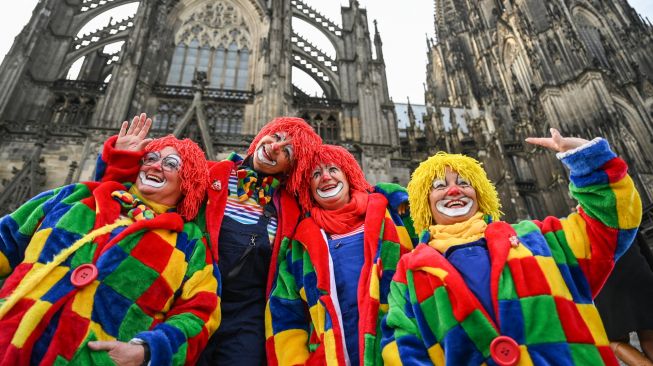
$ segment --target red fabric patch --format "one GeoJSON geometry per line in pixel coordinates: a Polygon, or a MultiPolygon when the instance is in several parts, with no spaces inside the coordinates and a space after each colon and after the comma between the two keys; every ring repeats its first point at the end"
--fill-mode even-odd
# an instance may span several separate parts
{"type": "Polygon", "coordinates": [[[597,346],[597,348],[606,366],[618,366],[619,364],[614,353],[610,347],[608,346],[597,346]]]}
{"type": "Polygon", "coordinates": [[[58,324],[55,331],[53,338],[48,350],[45,355],[43,360],[44,364],[52,364],[56,359],[57,355],[60,355],[68,360],[72,358],[79,347],[84,340],[84,337],[90,324],[90,320],[81,317],[72,311],[72,301],[69,301],[63,310],[58,324]]]}
{"type": "Polygon", "coordinates": [[[270,366],[278,366],[278,363],[276,354],[275,349],[274,336],[272,336],[268,338],[267,337],[265,347],[266,345],[267,363],[270,366]]]}
{"type": "Polygon", "coordinates": [[[559,231],[563,229],[561,223],[559,219],[555,217],[550,216],[545,218],[542,222],[536,221],[535,221],[538,225],[543,234],[545,234],[551,232],[555,232],[559,231]]]}
{"type": "Polygon", "coordinates": [[[579,260],[579,264],[588,280],[593,296],[596,296],[608,277],[614,266],[614,257],[617,241],[618,243],[618,229],[608,227],[599,221],[594,219],[589,216],[581,209],[579,212],[587,223],[586,227],[589,240],[591,244],[591,255],[590,259],[579,260]]]}
{"type": "Polygon", "coordinates": [[[28,272],[32,269],[34,263],[27,263],[23,262],[17,266],[9,277],[5,281],[0,290],[0,298],[7,298],[15,289],[20,283],[28,272]]]}
{"type": "Polygon", "coordinates": [[[626,176],[627,172],[627,164],[620,158],[615,157],[603,165],[601,168],[607,176],[610,183],[616,182],[620,180],[626,176]]]}
{"type": "Polygon", "coordinates": [[[165,305],[174,293],[167,281],[160,275],[141,296],[135,301],[148,316],[153,317],[157,311],[158,312],[163,311],[165,305]]]}
{"type": "Polygon", "coordinates": [[[25,364],[29,364],[29,351],[27,356],[27,360],[21,363],[19,360],[22,352],[27,351],[24,349],[17,349],[15,346],[11,345],[11,341],[20,322],[26,310],[30,308],[34,304],[35,300],[25,299],[20,299],[14,306],[0,321],[0,349],[0,360],[3,360],[2,364],[12,365],[25,364]]]}
{"type": "Polygon", "coordinates": [[[185,364],[189,365],[193,365],[197,363],[197,359],[204,348],[208,342],[208,331],[204,326],[201,331],[197,335],[193,337],[188,340],[188,345],[185,364]]]}
{"type": "Polygon", "coordinates": [[[166,241],[154,232],[146,232],[135,247],[131,251],[130,255],[159,273],[162,273],[165,269],[170,259],[170,257],[174,249],[172,245],[166,241]],[[157,255],[152,255],[154,253],[157,255]]]}
{"type": "Polygon", "coordinates": [[[440,279],[421,271],[413,271],[414,288],[416,293],[417,300],[420,304],[429,297],[433,296],[435,288],[442,286],[442,282],[440,279]]]}
{"type": "Polygon", "coordinates": [[[559,318],[566,336],[568,342],[573,343],[584,343],[591,344],[595,343],[590,331],[583,319],[575,304],[571,301],[558,297],[554,297],[559,318]]]}
{"type": "Polygon", "coordinates": [[[535,258],[533,257],[526,257],[524,258],[508,260],[508,265],[511,271],[517,294],[520,298],[539,295],[551,294],[551,291],[548,282],[535,258]]]}
{"type": "Polygon", "coordinates": [[[168,318],[178,314],[190,313],[193,314],[206,323],[217,306],[218,299],[216,293],[212,292],[200,292],[195,294],[192,298],[185,300],[178,298],[174,303],[171,311],[166,314],[168,318]]]}

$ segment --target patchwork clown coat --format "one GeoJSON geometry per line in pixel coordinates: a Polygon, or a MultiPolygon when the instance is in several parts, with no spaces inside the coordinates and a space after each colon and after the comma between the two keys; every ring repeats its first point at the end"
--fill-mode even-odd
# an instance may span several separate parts
{"type": "MultiPolygon", "coordinates": [[[[310,217],[301,221],[292,240],[285,238],[280,247],[276,276],[266,309],[266,329],[268,361],[269,365],[291,365],[304,364],[327,365],[348,365],[341,314],[337,298],[333,269],[325,233],[310,217]]],[[[395,209],[399,203],[408,200],[404,189],[392,191],[394,185],[384,185],[385,191],[377,186],[377,193],[369,194],[367,214],[364,223],[364,264],[358,281],[359,341],[360,365],[382,365],[380,350],[380,323],[387,310],[387,300],[389,285],[399,258],[414,247],[411,240],[412,226],[404,227],[402,219],[395,209]]]]}
{"type": "MultiPolygon", "coordinates": [[[[490,292],[496,320],[491,318],[455,268],[437,251],[427,244],[421,244],[411,253],[401,258],[391,285],[389,300],[390,309],[383,325],[383,359],[387,365],[433,364],[438,365],[497,365],[491,354],[491,342],[500,336],[511,337],[518,345],[518,365],[586,365],[617,364],[593,301],[613,267],[615,261],[631,244],[641,219],[641,202],[623,161],[615,156],[604,139],[597,139],[562,158],[563,163],[570,168],[570,191],[580,204],[578,211],[563,219],[548,217],[542,221],[525,221],[512,225],[502,222],[490,223],[485,232],[491,268],[490,292]]],[[[428,243],[430,238],[426,232],[421,243],[428,243]]]]}
{"type": "Polygon", "coordinates": [[[127,342],[134,338],[145,340],[151,348],[151,364],[192,364],[220,322],[219,301],[219,275],[198,227],[192,223],[185,223],[179,214],[172,212],[162,213],[149,220],[135,221],[121,214],[121,204],[110,196],[112,192],[127,189],[123,185],[113,182],[98,183],[92,182],[67,186],[40,194],[0,221],[0,276],[6,279],[0,293],[0,365],[53,364],[112,364],[106,351],[91,352],[86,343],[92,340],[116,340],[127,342]],[[73,286],[71,275],[76,268],[92,262],[99,272],[96,279],[82,287],[73,286]]]}

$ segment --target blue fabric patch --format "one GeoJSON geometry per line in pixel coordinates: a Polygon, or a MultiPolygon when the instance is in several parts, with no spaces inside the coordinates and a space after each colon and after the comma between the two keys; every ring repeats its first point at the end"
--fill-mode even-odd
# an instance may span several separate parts
{"type": "MultiPolygon", "coordinates": [[[[44,203],[42,208],[45,213],[51,213],[54,207],[58,205],[62,200],[72,194],[77,186],[78,185],[75,184],[62,187],[60,191],[55,196],[44,203]]],[[[60,206],[64,209],[64,212],[68,210],[71,207],[68,205],[64,205],[60,206]]],[[[54,215],[58,221],[61,216],[57,215],[54,215]]],[[[38,195],[35,199],[36,199],[42,195],[38,195]]],[[[52,215],[45,215],[48,216],[54,216],[52,215]]],[[[53,191],[49,191],[50,194],[53,191]]],[[[50,225],[46,227],[51,227],[50,225]]]]}
{"type": "Polygon", "coordinates": [[[115,245],[110,248],[97,259],[96,265],[99,270],[98,279],[103,280],[109,275],[114,272],[119,265],[129,256],[122,248],[117,245],[115,245]]]}
{"type": "Polygon", "coordinates": [[[147,343],[150,349],[151,359],[149,365],[168,365],[172,363],[172,351],[171,346],[167,338],[165,332],[154,330],[137,334],[135,338],[141,339],[147,343]]]}
{"type": "Polygon", "coordinates": [[[447,333],[441,343],[445,356],[445,363],[451,365],[479,365],[484,362],[485,358],[481,354],[460,324],[458,324],[447,333]]]}
{"type": "Polygon", "coordinates": [[[23,235],[19,231],[18,224],[11,216],[7,215],[0,220],[0,250],[7,258],[11,267],[14,268],[20,264],[24,259],[25,249],[32,237],[23,235]]]}
{"type": "Polygon", "coordinates": [[[597,170],[588,175],[582,175],[584,176],[576,175],[571,175],[570,179],[574,186],[578,188],[582,188],[590,186],[594,186],[609,185],[609,176],[602,170],[597,170]]]}
{"type": "Polygon", "coordinates": [[[583,297],[580,294],[575,281],[574,281],[570,270],[570,266],[566,264],[559,264],[557,265],[562,277],[572,296],[572,298],[575,303],[579,303],[583,297]]]}
{"type": "MultiPolygon", "coordinates": [[[[589,304],[593,303],[593,299],[591,290],[588,282],[586,277],[582,270],[579,266],[568,266],[572,278],[577,290],[578,298],[574,297],[574,302],[578,304],[589,304]]],[[[566,280],[567,284],[570,283],[566,280]]]]}
{"type": "Polygon", "coordinates": [[[31,356],[30,363],[32,365],[39,365],[43,359],[53,338],[54,333],[58,328],[61,311],[57,311],[53,316],[48,323],[47,327],[35,343],[33,349],[31,356]]]}
{"type": "Polygon", "coordinates": [[[528,351],[534,365],[552,365],[563,366],[567,365],[572,366],[574,365],[571,352],[567,343],[544,343],[542,344],[528,345],[528,351]]]}
{"type": "Polygon", "coordinates": [[[571,170],[573,176],[583,176],[598,170],[607,162],[616,157],[616,155],[611,151],[607,140],[601,138],[595,143],[594,143],[560,160],[571,170]]]}
{"type": "Polygon", "coordinates": [[[103,159],[102,154],[100,153],[97,158],[96,163],[96,168],[94,177],[94,181],[101,181],[106,171],[107,165],[107,164],[103,159]]]}
{"type": "Polygon", "coordinates": [[[303,281],[303,287],[306,292],[307,302],[312,305],[317,303],[321,295],[317,287],[317,277],[315,272],[309,272],[301,278],[297,283],[300,288],[303,281]]]}
{"type": "Polygon", "coordinates": [[[620,229],[618,233],[617,240],[617,245],[614,260],[617,261],[625,252],[632,244],[637,234],[638,228],[632,229],[620,229]]]}
{"type": "Polygon", "coordinates": [[[42,251],[39,253],[38,262],[45,263],[52,261],[52,259],[64,249],[67,248],[77,241],[81,236],[59,228],[53,227],[51,233],[44,244],[42,251]]]}
{"type": "Polygon", "coordinates": [[[422,340],[413,335],[404,335],[396,340],[401,360],[403,365],[433,365],[428,356],[427,349],[422,340]]]}
{"type": "Polygon", "coordinates": [[[119,327],[133,302],[118,293],[109,286],[100,282],[94,297],[94,304],[91,315],[91,319],[102,326],[106,333],[117,338],[119,333],[119,327]]]}
{"type": "MultiPolygon", "coordinates": [[[[324,332],[325,332],[333,328],[332,320],[328,313],[326,313],[325,320],[325,327],[324,332]]],[[[324,305],[323,302],[322,305],[324,305]]],[[[326,307],[325,308],[326,310],[326,307]]]]}
{"type": "Polygon", "coordinates": [[[275,296],[271,296],[269,302],[270,312],[275,315],[272,324],[274,334],[277,334],[285,330],[294,329],[303,329],[308,332],[307,314],[305,312],[305,307],[301,299],[290,300],[280,298],[275,296]]]}
{"type": "Polygon", "coordinates": [[[63,278],[56,283],[43,295],[41,299],[49,302],[53,304],[58,301],[63,297],[70,292],[75,289],[70,280],[70,276],[73,271],[69,271],[63,278]]]}
{"type": "Polygon", "coordinates": [[[519,237],[520,241],[535,255],[547,257],[551,257],[552,255],[551,250],[546,241],[544,236],[538,231],[532,231],[525,235],[519,237]]]}
{"type": "Polygon", "coordinates": [[[379,300],[381,304],[388,304],[388,297],[390,290],[390,285],[393,277],[395,273],[395,270],[389,269],[384,269],[381,276],[379,286],[379,300]]]}
{"type": "Polygon", "coordinates": [[[455,246],[450,248],[445,252],[445,256],[449,261],[460,273],[464,281],[483,306],[493,320],[495,317],[490,291],[490,274],[491,268],[489,254],[486,245],[486,240],[483,238],[474,242],[455,246]]]}
{"type": "Polygon", "coordinates": [[[500,333],[509,336],[514,339],[518,344],[525,344],[524,324],[523,313],[521,308],[521,304],[519,300],[499,300],[499,315],[500,333]]]}
{"type": "Polygon", "coordinates": [[[155,330],[161,331],[165,334],[170,346],[170,348],[173,354],[177,352],[182,345],[187,342],[185,334],[178,328],[172,326],[166,323],[161,323],[155,327],[155,330]]]}

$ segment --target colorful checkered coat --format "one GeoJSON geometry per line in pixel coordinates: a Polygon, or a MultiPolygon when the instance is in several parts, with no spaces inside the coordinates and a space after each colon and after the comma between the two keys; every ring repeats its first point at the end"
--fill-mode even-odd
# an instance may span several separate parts
{"type": "MultiPolygon", "coordinates": [[[[293,240],[284,239],[279,252],[277,276],[266,309],[266,329],[268,361],[269,365],[290,365],[305,364],[328,365],[347,365],[339,304],[334,299],[336,293],[332,266],[325,234],[310,217],[300,222],[293,240]]],[[[358,285],[360,364],[380,365],[380,321],[387,311],[387,299],[389,284],[400,256],[412,250],[412,243],[407,231],[397,213],[389,209],[388,201],[381,193],[369,194],[368,209],[364,224],[364,263],[358,285]]],[[[391,200],[399,198],[395,191],[395,195],[387,195],[391,200]]],[[[404,201],[408,197],[403,191],[404,201]]]]}
{"type": "MultiPolygon", "coordinates": [[[[390,309],[383,326],[383,359],[389,365],[437,364],[462,365],[496,364],[490,357],[490,343],[501,334],[515,339],[521,350],[519,365],[586,365],[617,364],[593,301],[613,267],[615,261],[631,244],[641,218],[641,202],[627,171],[627,165],[611,152],[606,141],[600,139],[562,159],[571,171],[570,191],[580,204],[579,211],[564,219],[548,217],[542,221],[523,221],[515,225],[499,222],[490,224],[485,232],[491,265],[490,287],[493,306],[497,321],[491,319],[456,269],[438,252],[427,244],[419,245],[411,254],[402,257],[391,285],[390,309]],[[511,247],[514,235],[519,239],[519,246],[511,247]]],[[[427,234],[421,242],[427,243],[429,239],[427,234]]]]}
{"type": "Polygon", "coordinates": [[[126,189],[123,185],[113,182],[75,184],[42,193],[0,220],[0,277],[7,277],[0,294],[3,308],[12,303],[12,293],[29,288],[0,320],[0,365],[53,364],[111,364],[106,351],[91,352],[85,344],[91,340],[118,340],[126,342],[133,338],[143,339],[150,345],[152,365],[179,364],[192,364],[219,323],[219,276],[197,226],[192,223],[184,223],[180,215],[171,212],[158,215],[153,219],[134,222],[130,219],[120,218],[121,208],[119,202],[110,197],[111,192],[126,189]],[[96,280],[82,288],[73,287],[70,278],[72,270],[84,263],[94,263],[100,272],[96,280]],[[56,254],[81,245],[48,271],[46,263],[57,263],[56,254]],[[87,242],[89,233],[102,234],[87,242]]]}

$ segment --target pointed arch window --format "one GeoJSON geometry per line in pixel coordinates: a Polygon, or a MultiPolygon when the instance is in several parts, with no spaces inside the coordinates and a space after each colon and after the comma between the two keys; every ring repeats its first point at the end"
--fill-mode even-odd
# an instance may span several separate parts
{"type": "Polygon", "coordinates": [[[577,23],[577,27],[579,35],[588,52],[591,62],[598,62],[601,66],[608,67],[608,61],[602,39],[603,37],[597,25],[598,20],[583,13],[577,13],[575,16],[577,23]]]}

